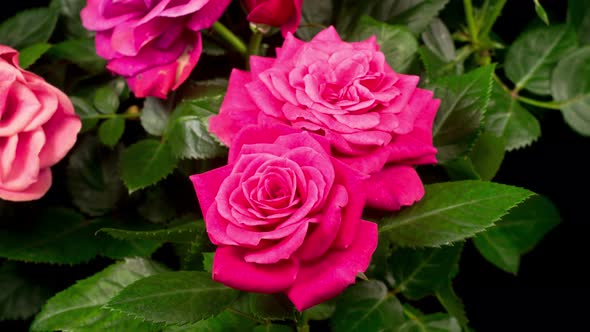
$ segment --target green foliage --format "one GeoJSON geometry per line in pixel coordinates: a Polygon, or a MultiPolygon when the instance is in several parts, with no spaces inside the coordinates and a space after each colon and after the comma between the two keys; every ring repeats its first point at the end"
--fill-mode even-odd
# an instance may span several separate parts
{"type": "Polygon", "coordinates": [[[434,90],[435,97],[440,99],[441,103],[433,125],[433,136],[434,144],[438,151],[437,158],[440,163],[444,163],[456,158],[468,152],[479,133],[489,99],[492,83],[492,77],[494,66],[485,66],[463,75],[442,77],[429,84],[428,88],[434,90]]]}
{"type": "Polygon", "coordinates": [[[190,243],[195,240],[200,230],[202,230],[204,225],[202,221],[191,221],[187,222],[181,221],[167,228],[161,228],[155,225],[149,227],[149,229],[134,230],[114,228],[104,228],[99,231],[106,233],[111,237],[123,240],[148,240],[161,242],[184,243],[190,243]]]}
{"type": "Polygon", "coordinates": [[[296,317],[296,310],[285,295],[281,294],[268,294],[248,293],[244,293],[232,304],[232,308],[240,312],[248,314],[263,321],[274,320],[294,320],[296,317]]]}
{"type": "Polygon", "coordinates": [[[110,147],[114,147],[118,143],[122,136],[124,132],[125,128],[125,119],[120,117],[113,117],[102,122],[98,130],[98,135],[101,142],[105,145],[110,147]]]}
{"type": "Polygon", "coordinates": [[[437,248],[411,249],[407,248],[398,249],[391,257],[391,266],[393,266],[393,274],[396,281],[395,289],[403,294],[407,298],[416,300],[432,294],[441,287],[449,283],[452,278],[457,273],[459,260],[463,245],[454,245],[437,248]]]}
{"type": "Polygon", "coordinates": [[[489,182],[477,181],[455,181],[457,182],[438,183],[425,186],[426,193],[421,201],[393,216],[387,216],[380,221],[379,237],[384,237],[389,239],[399,246],[430,246],[435,247],[468,238],[491,226],[511,209],[534,193],[524,189],[489,182]]]}
{"type": "Polygon", "coordinates": [[[435,314],[425,315],[417,310],[405,304],[404,309],[404,313],[409,319],[400,327],[398,331],[403,332],[461,332],[461,327],[457,319],[446,314],[439,313],[435,314]]]}
{"type": "Polygon", "coordinates": [[[10,320],[27,319],[37,312],[50,295],[49,290],[42,286],[38,281],[23,273],[19,270],[18,265],[14,262],[5,262],[0,265],[0,289],[2,289],[2,293],[0,293],[0,321],[5,320],[10,320]]]}
{"type": "Polygon", "coordinates": [[[97,90],[94,96],[93,104],[100,113],[105,114],[110,114],[114,113],[118,110],[119,106],[119,97],[116,92],[112,87],[106,85],[101,87],[97,90]]]}
{"type": "Polygon", "coordinates": [[[483,180],[488,181],[492,179],[499,169],[504,157],[504,146],[503,139],[487,132],[483,132],[479,137],[467,155],[458,158],[446,164],[445,169],[452,179],[462,180],[466,179],[483,180]]]}
{"type": "Polygon", "coordinates": [[[485,120],[485,129],[499,137],[502,137],[507,151],[523,148],[533,143],[541,135],[541,131],[539,121],[531,114],[514,98],[496,82],[494,82],[485,120]]]}
{"type": "Polygon", "coordinates": [[[524,89],[540,95],[549,95],[551,92],[550,88],[551,82],[551,72],[559,60],[564,56],[576,48],[577,44],[575,32],[569,27],[565,25],[553,25],[549,27],[540,27],[523,33],[510,47],[507,54],[505,65],[505,70],[506,74],[515,84],[517,90],[524,89]]]}
{"type": "Polygon", "coordinates": [[[297,31],[297,35],[304,40],[310,40],[321,30],[321,26],[329,26],[334,10],[334,0],[324,0],[322,1],[303,1],[300,26],[297,31]]]}
{"type": "Polygon", "coordinates": [[[543,237],[547,233],[559,223],[560,219],[559,213],[554,205],[548,199],[541,196],[533,196],[512,210],[506,215],[493,227],[484,232],[477,235],[473,240],[475,245],[481,254],[489,261],[498,267],[508,272],[517,274],[521,256],[531,250],[543,237]]]}
{"type": "Polygon", "coordinates": [[[402,307],[398,299],[387,292],[387,288],[382,282],[376,281],[364,281],[348,288],[343,294],[339,296],[335,311],[331,319],[333,331],[337,332],[370,331],[380,331],[386,329],[391,329],[395,330],[401,326],[403,321],[402,307]]]}
{"type": "Polygon", "coordinates": [[[559,101],[563,101],[562,113],[565,120],[574,130],[585,136],[590,136],[590,80],[587,78],[590,77],[590,45],[579,49],[560,60],[553,73],[551,85],[551,92],[555,100],[559,101]]]}
{"type": "Polygon", "coordinates": [[[368,16],[363,16],[359,22],[359,24],[349,39],[355,41],[359,41],[367,39],[373,36],[377,36],[377,41],[380,45],[380,51],[383,52],[388,63],[396,72],[406,72],[410,66],[414,58],[418,48],[418,44],[416,39],[408,29],[403,26],[395,26],[375,20],[368,16]]]}
{"type": "Polygon", "coordinates": [[[91,73],[102,73],[105,69],[106,61],[98,56],[96,53],[94,43],[92,39],[70,39],[53,46],[49,52],[49,54],[57,59],[60,59],[69,61],[83,69],[91,73]]]}
{"type": "Polygon", "coordinates": [[[49,43],[40,42],[42,43],[37,43],[27,47],[21,50],[19,54],[19,65],[24,69],[26,69],[33,64],[44,54],[52,47],[49,43]]]}
{"type": "Polygon", "coordinates": [[[144,106],[141,113],[140,120],[143,127],[146,132],[152,135],[157,136],[162,136],[167,126],[169,117],[169,113],[163,102],[159,99],[152,97],[148,97],[144,102],[144,106]]]}
{"type": "Polygon", "coordinates": [[[232,332],[251,331],[257,326],[256,322],[239,314],[234,313],[227,310],[214,317],[192,324],[174,325],[168,325],[162,332],[232,332]]]}
{"type": "Polygon", "coordinates": [[[41,311],[36,317],[31,327],[32,331],[70,330],[79,331],[104,331],[115,328],[122,331],[148,331],[153,330],[148,323],[104,309],[103,306],[125,287],[143,278],[161,273],[168,270],[161,265],[152,261],[140,258],[129,258],[124,261],[117,263],[94,275],[78,282],[69,288],[57,294],[46,303],[41,311]]]}
{"type": "Polygon", "coordinates": [[[219,313],[235,300],[239,293],[232,289],[212,281],[210,275],[204,272],[195,272],[182,271],[163,273],[142,279],[125,288],[109,301],[106,307],[140,319],[155,323],[178,324],[193,323],[210,317],[219,313]]]}
{"type": "Polygon", "coordinates": [[[469,321],[466,315],[464,305],[461,299],[457,295],[454,290],[450,282],[439,286],[436,291],[435,294],[437,298],[450,315],[454,317],[461,325],[464,331],[469,331],[467,325],[469,321]]]}
{"type": "Polygon", "coordinates": [[[23,11],[0,24],[0,44],[10,46],[17,49],[21,49],[39,43],[46,43],[52,34],[57,22],[58,16],[58,11],[54,8],[36,8],[23,11]]]}
{"type": "Polygon", "coordinates": [[[130,193],[154,184],[170,174],[175,168],[177,161],[172,152],[170,145],[166,141],[162,142],[151,139],[146,139],[132,145],[123,151],[121,162],[121,176],[130,193]]]}
{"type": "Polygon", "coordinates": [[[590,44],[590,8],[585,0],[568,0],[567,22],[577,33],[579,42],[582,44],[590,44]]]}

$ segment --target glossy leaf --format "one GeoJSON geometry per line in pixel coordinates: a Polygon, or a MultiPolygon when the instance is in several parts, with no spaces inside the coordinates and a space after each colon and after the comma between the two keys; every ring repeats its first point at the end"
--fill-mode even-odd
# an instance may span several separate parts
{"type": "Polygon", "coordinates": [[[395,215],[383,218],[380,222],[380,236],[387,238],[397,245],[414,247],[427,246],[440,246],[471,237],[491,226],[510,210],[533,194],[533,193],[525,189],[495,183],[479,181],[458,181],[454,182],[438,183],[425,186],[426,193],[422,200],[412,206],[401,211],[395,215]]]}
{"type": "Polygon", "coordinates": [[[453,180],[465,180],[469,179],[478,180],[483,180],[487,181],[492,180],[499,169],[503,160],[505,152],[504,141],[501,137],[497,137],[489,132],[483,132],[478,138],[468,154],[445,164],[445,169],[453,180]]]}
{"type": "Polygon", "coordinates": [[[322,30],[321,26],[326,26],[330,25],[334,4],[334,0],[326,0],[322,1],[302,1],[301,22],[299,27],[296,32],[298,36],[304,40],[311,40],[318,32],[322,30]]]}
{"type": "Polygon", "coordinates": [[[47,43],[36,43],[20,51],[19,56],[19,65],[24,69],[26,69],[33,64],[44,54],[53,46],[47,43]]]}
{"type": "Polygon", "coordinates": [[[429,84],[428,88],[433,89],[436,97],[442,100],[433,125],[433,136],[434,144],[438,151],[437,158],[440,163],[444,163],[460,156],[468,152],[478,136],[490,96],[494,66],[490,65],[472,71],[466,74],[458,76],[442,77],[429,84]]]}
{"type": "Polygon", "coordinates": [[[560,216],[558,210],[548,199],[541,196],[533,196],[512,210],[498,222],[495,226],[480,234],[474,238],[474,244],[482,255],[489,261],[498,267],[508,272],[517,274],[521,256],[532,249],[546,234],[560,222],[560,216]]]}
{"type": "Polygon", "coordinates": [[[380,51],[383,52],[388,63],[396,72],[406,72],[415,56],[418,48],[418,44],[416,39],[411,32],[404,27],[392,25],[375,20],[368,16],[363,16],[357,27],[349,39],[352,41],[359,41],[367,39],[375,35],[380,46],[380,51]]]}
{"type": "Polygon", "coordinates": [[[284,294],[270,294],[248,293],[243,293],[232,305],[232,307],[239,311],[250,315],[264,321],[269,320],[294,320],[295,318],[296,309],[284,294]]]}
{"type": "Polygon", "coordinates": [[[101,142],[105,145],[110,147],[114,147],[118,143],[122,136],[124,132],[125,128],[125,119],[121,117],[113,117],[102,122],[98,130],[98,134],[101,142]]]}
{"type": "Polygon", "coordinates": [[[111,114],[116,112],[119,107],[119,97],[112,87],[107,85],[99,88],[96,92],[94,96],[94,100],[93,101],[94,105],[99,112],[105,114],[111,114]]]}
{"type": "Polygon", "coordinates": [[[82,98],[74,96],[69,97],[73,105],[76,113],[80,118],[82,122],[82,127],[81,132],[84,132],[94,128],[98,122],[97,116],[98,112],[89,102],[82,98]]]}
{"type": "Polygon", "coordinates": [[[529,112],[514,98],[496,82],[494,82],[485,120],[485,129],[504,139],[505,147],[507,151],[518,149],[528,146],[538,139],[541,134],[539,121],[529,112]]]}
{"type": "Polygon", "coordinates": [[[125,192],[123,184],[118,175],[118,171],[117,166],[119,161],[121,149],[116,149],[113,151],[101,146],[95,136],[84,136],[79,141],[76,147],[70,152],[67,167],[67,184],[69,193],[73,203],[82,211],[92,216],[102,215],[112,210],[116,205],[118,201],[124,197],[125,192]]]}
{"type": "Polygon", "coordinates": [[[164,104],[160,99],[152,97],[148,97],[144,102],[144,106],[141,112],[140,120],[142,125],[146,132],[152,135],[158,136],[162,136],[168,124],[169,113],[164,104]]]}
{"type": "Polygon", "coordinates": [[[53,8],[33,8],[21,12],[6,20],[0,24],[0,44],[6,45],[18,49],[24,48],[34,44],[47,42],[52,34],[56,25],[58,17],[58,11],[53,8]]]}
{"type": "Polygon", "coordinates": [[[407,248],[398,249],[390,259],[393,270],[394,277],[396,281],[395,289],[402,292],[405,297],[415,300],[434,293],[440,287],[450,282],[451,278],[458,272],[458,264],[463,245],[454,245],[437,248],[411,249],[407,248]]]}
{"type": "Polygon", "coordinates": [[[151,325],[142,321],[101,308],[112,298],[125,287],[140,279],[166,271],[166,268],[159,264],[142,258],[132,258],[110,266],[104,270],[86,279],[80,281],[69,288],[59,293],[49,300],[37,316],[31,326],[32,331],[70,330],[77,331],[104,331],[111,330],[115,327],[122,331],[148,331],[153,330],[151,325]]]}
{"type": "Polygon", "coordinates": [[[160,322],[168,324],[180,324],[191,323],[206,319],[220,313],[238,296],[239,292],[211,280],[210,274],[202,272],[179,271],[181,272],[168,272],[142,279],[127,287],[110,300],[106,307],[150,322],[160,322]]]}
{"type": "Polygon", "coordinates": [[[447,27],[441,20],[437,18],[432,21],[428,27],[422,34],[422,38],[427,48],[431,51],[439,58],[445,62],[449,62],[455,59],[456,56],[454,43],[451,35],[447,27]]]}
{"type": "Polygon", "coordinates": [[[336,309],[331,319],[331,327],[334,332],[350,332],[379,331],[387,329],[395,329],[401,325],[403,321],[402,308],[399,300],[392,295],[388,293],[386,286],[381,281],[363,281],[349,287],[343,294],[338,297],[337,302],[336,309]]]}
{"type": "Polygon", "coordinates": [[[394,3],[396,14],[389,18],[387,21],[395,24],[406,25],[410,31],[417,35],[423,32],[450,0],[401,0],[394,3]]]}
{"type": "Polygon", "coordinates": [[[168,228],[159,228],[155,225],[151,226],[152,229],[138,230],[114,228],[104,228],[99,231],[105,233],[112,237],[123,240],[149,240],[162,242],[185,243],[189,243],[195,240],[199,230],[203,228],[203,221],[191,221],[189,222],[183,222],[168,228]]]}
{"type": "Polygon", "coordinates": [[[63,59],[75,64],[81,68],[91,73],[100,73],[105,71],[106,61],[97,55],[96,52],[94,43],[92,39],[69,39],[53,46],[49,53],[52,56],[58,59],[63,59]]]}
{"type": "Polygon", "coordinates": [[[257,323],[250,319],[226,310],[217,316],[191,324],[176,325],[168,326],[162,332],[234,332],[251,331],[256,327],[257,323]]]}
{"type": "Polygon", "coordinates": [[[463,328],[463,331],[467,332],[468,331],[467,325],[469,321],[466,315],[464,305],[461,299],[457,295],[454,290],[451,283],[449,283],[439,286],[436,291],[435,294],[437,298],[450,315],[457,319],[463,328]]]}
{"type": "Polygon", "coordinates": [[[582,44],[590,44],[590,8],[586,0],[568,0],[567,22],[577,33],[579,42],[582,44]]]}
{"type": "Polygon", "coordinates": [[[549,19],[547,14],[545,10],[539,2],[539,0],[534,0],[535,8],[537,15],[546,25],[549,25],[549,19]]]}
{"type": "Polygon", "coordinates": [[[541,95],[547,95],[551,94],[551,74],[553,69],[559,60],[564,56],[575,49],[577,45],[576,34],[571,28],[565,25],[552,25],[554,26],[536,28],[525,32],[510,46],[506,57],[505,68],[505,72],[509,79],[515,83],[516,89],[525,89],[531,92],[541,95]]]}
{"type": "Polygon", "coordinates": [[[457,319],[446,314],[439,313],[427,315],[422,314],[416,310],[410,310],[408,306],[404,306],[404,312],[410,319],[405,322],[398,330],[398,332],[462,332],[461,327],[457,319]]]}
{"type": "Polygon", "coordinates": [[[579,49],[560,60],[553,73],[551,87],[553,98],[557,101],[561,101],[563,105],[561,110],[565,120],[574,130],[583,135],[590,136],[590,78],[590,45],[579,49]]]}
{"type": "Polygon", "coordinates": [[[173,154],[169,145],[166,141],[162,143],[156,140],[150,139],[145,139],[130,146],[123,152],[121,162],[121,172],[122,178],[130,193],[154,184],[164,178],[174,170],[177,161],[173,154]]]}

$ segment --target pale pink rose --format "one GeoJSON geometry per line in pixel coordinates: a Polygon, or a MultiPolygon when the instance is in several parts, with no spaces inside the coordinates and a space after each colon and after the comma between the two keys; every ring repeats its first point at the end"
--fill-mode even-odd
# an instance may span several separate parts
{"type": "Polygon", "coordinates": [[[210,239],[217,247],[213,264],[213,279],[231,287],[246,291],[269,293],[284,292],[300,311],[334,297],[355,281],[357,274],[366,270],[377,244],[377,224],[360,219],[366,196],[366,176],[331,156],[329,142],[320,136],[281,125],[267,127],[250,126],[243,129],[236,137],[229,153],[228,165],[205,173],[191,176],[205,220],[210,239]]]}
{"type": "Polygon", "coordinates": [[[77,135],[82,125],[69,99],[59,90],[49,84],[40,77],[21,68],[18,63],[18,52],[10,47],[0,45],[0,199],[12,201],[28,201],[38,199],[49,190],[52,180],[50,167],[62,159],[76,142],[77,135]]]}
{"type": "Polygon", "coordinates": [[[330,141],[334,156],[358,170],[371,175],[371,189],[367,202],[369,206],[387,210],[398,210],[401,206],[410,205],[422,197],[424,190],[421,180],[412,166],[436,162],[436,150],[432,143],[432,124],[440,101],[433,98],[433,92],[416,87],[420,77],[395,73],[387,63],[374,37],[364,41],[348,43],[341,40],[334,28],[330,27],[319,33],[314,39],[307,43],[288,35],[282,47],[277,50],[277,58],[251,57],[251,73],[235,69],[231,75],[228,89],[219,115],[211,118],[210,129],[224,143],[231,146],[236,132],[244,125],[257,124],[280,123],[322,135],[330,141]]]}
{"type": "Polygon", "coordinates": [[[126,78],[131,89],[137,97],[153,96],[165,99],[169,91],[177,89],[188,77],[198,61],[202,50],[200,30],[211,26],[221,15],[231,0],[126,0],[122,1],[108,0],[89,0],[86,6],[81,13],[82,22],[85,28],[96,32],[95,42],[97,54],[108,60],[107,69],[126,78]]]}
{"type": "Polygon", "coordinates": [[[280,27],[283,35],[286,36],[288,32],[294,33],[298,28],[301,18],[301,13],[303,0],[245,0],[243,1],[248,12],[247,20],[253,23],[264,24],[275,27],[280,27]]]}

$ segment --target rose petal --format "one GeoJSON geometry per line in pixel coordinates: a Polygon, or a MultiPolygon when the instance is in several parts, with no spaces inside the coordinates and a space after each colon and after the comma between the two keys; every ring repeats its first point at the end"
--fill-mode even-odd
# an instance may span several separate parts
{"type": "Polygon", "coordinates": [[[391,166],[385,168],[381,171],[372,175],[369,181],[368,185],[371,190],[367,192],[367,206],[388,211],[397,211],[403,206],[407,206],[411,205],[422,198],[424,194],[424,188],[420,178],[415,169],[409,166],[391,166]]]}
{"type": "Polygon", "coordinates": [[[38,199],[45,195],[51,186],[52,181],[52,177],[50,169],[42,169],[37,176],[36,181],[26,188],[21,190],[16,191],[6,190],[0,184],[0,198],[11,201],[29,201],[38,199]]]}
{"type": "Polygon", "coordinates": [[[339,294],[348,286],[354,283],[357,274],[366,270],[377,245],[377,224],[362,220],[358,227],[356,239],[347,250],[330,250],[319,259],[309,262],[302,262],[295,280],[286,293],[299,311],[301,311],[328,300],[339,294]]]}

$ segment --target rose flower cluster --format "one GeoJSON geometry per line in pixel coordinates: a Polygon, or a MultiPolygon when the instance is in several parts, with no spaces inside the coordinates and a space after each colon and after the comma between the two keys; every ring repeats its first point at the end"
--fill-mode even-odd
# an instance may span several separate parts
{"type": "Polygon", "coordinates": [[[413,166],[436,162],[431,132],[434,117],[439,105],[432,92],[417,88],[418,77],[395,73],[388,65],[374,37],[361,42],[345,43],[331,26],[306,43],[288,34],[282,47],[276,50],[277,58],[251,57],[249,73],[234,68],[220,113],[210,119],[210,131],[229,147],[228,166],[191,176],[203,212],[210,240],[218,247],[213,260],[213,279],[240,290],[268,293],[284,292],[300,311],[336,296],[355,281],[357,275],[367,269],[377,244],[377,224],[361,219],[364,206],[391,211],[413,204],[424,195],[424,187],[413,166]]]}

